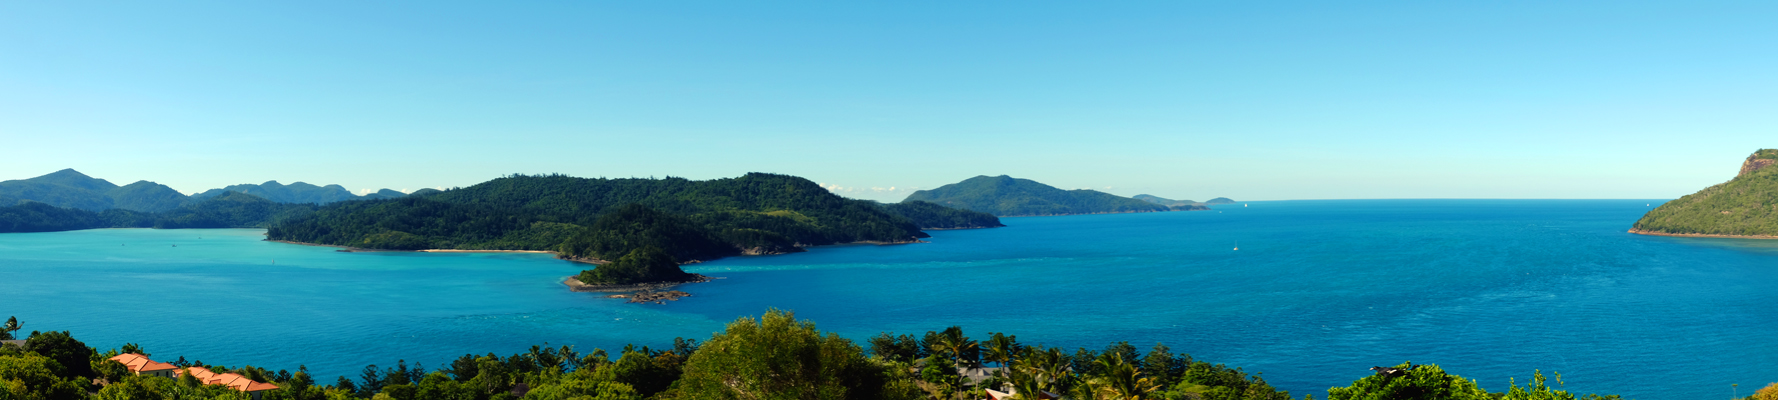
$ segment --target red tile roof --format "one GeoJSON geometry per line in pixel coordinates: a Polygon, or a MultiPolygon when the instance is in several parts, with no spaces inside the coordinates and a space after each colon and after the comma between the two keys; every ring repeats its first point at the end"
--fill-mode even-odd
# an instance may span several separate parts
{"type": "Polygon", "coordinates": [[[275,384],[256,382],[238,374],[230,373],[218,374],[204,367],[193,367],[182,369],[167,363],[156,362],[140,354],[129,353],[116,356],[109,359],[123,364],[131,371],[137,373],[177,369],[176,375],[189,374],[205,385],[217,384],[225,385],[242,392],[252,392],[279,388],[275,384]]]}

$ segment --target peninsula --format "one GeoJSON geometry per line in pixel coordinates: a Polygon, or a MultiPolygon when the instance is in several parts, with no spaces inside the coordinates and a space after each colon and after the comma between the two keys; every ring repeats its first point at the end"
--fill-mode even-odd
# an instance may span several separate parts
{"type": "Polygon", "coordinates": [[[1648,212],[1632,226],[1631,233],[1667,236],[1718,237],[1760,239],[1778,239],[1778,210],[1773,207],[1773,201],[1778,198],[1778,168],[1773,167],[1778,161],[1778,149],[1763,149],[1757,151],[1744,160],[1736,177],[1727,182],[1706,188],[1696,193],[1670,201],[1648,212]]]}
{"type": "Polygon", "coordinates": [[[1034,181],[1003,176],[978,176],[953,184],[948,184],[935,189],[916,191],[904,200],[903,204],[915,202],[926,202],[954,208],[983,212],[1003,217],[1020,216],[1044,216],[1088,214],[1207,210],[1206,203],[1166,199],[1148,195],[1139,195],[1134,199],[1088,189],[1065,190],[1034,181]]]}

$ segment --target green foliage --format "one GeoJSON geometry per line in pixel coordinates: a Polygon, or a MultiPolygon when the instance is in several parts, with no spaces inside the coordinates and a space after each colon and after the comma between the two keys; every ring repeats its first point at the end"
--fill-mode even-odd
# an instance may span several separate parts
{"type": "Polygon", "coordinates": [[[61,368],[55,370],[56,375],[67,378],[90,377],[94,376],[89,360],[98,354],[83,343],[75,339],[66,331],[52,331],[35,334],[28,338],[24,346],[24,350],[47,357],[57,362],[61,368]]]}
{"type": "MultiPolygon", "coordinates": [[[[995,333],[979,343],[963,335],[960,327],[928,332],[924,340],[884,333],[871,340],[875,358],[866,358],[863,349],[834,334],[822,332],[788,312],[772,310],[759,318],[740,318],[702,345],[679,338],[668,351],[627,346],[615,362],[597,349],[582,357],[569,346],[553,349],[546,344],[508,357],[466,355],[439,372],[398,360],[396,368],[366,367],[362,386],[342,377],[332,386],[316,385],[303,367],[294,373],[247,366],[236,368],[209,366],[213,371],[235,373],[280,387],[263,393],[257,400],[349,400],[353,399],[534,400],[801,399],[963,399],[980,397],[983,388],[1014,389],[1020,397],[1045,391],[1083,400],[1289,400],[1290,395],[1239,369],[1198,361],[1158,344],[1143,356],[1128,342],[1112,343],[1101,351],[1082,349],[1070,355],[1058,348],[1017,344],[1015,336],[995,333]],[[1008,368],[984,385],[971,385],[958,374],[958,367],[974,367],[979,356],[1008,368]],[[917,354],[925,358],[915,363],[900,362],[917,354]]],[[[177,379],[108,373],[97,367],[84,373],[66,367],[61,359],[120,367],[64,332],[34,333],[25,350],[15,347],[0,348],[0,400],[151,399],[249,400],[252,396],[221,385],[201,385],[187,374],[177,379]],[[86,382],[102,374],[112,383],[89,397],[86,382]]],[[[1488,393],[1469,380],[1446,372],[1436,365],[1413,366],[1404,363],[1392,371],[1364,376],[1346,387],[1329,388],[1328,400],[1618,400],[1618,395],[1578,395],[1560,389],[1560,374],[1549,380],[1538,370],[1525,386],[1513,382],[1506,392],[1488,393]]],[[[1754,400],[1778,400],[1778,383],[1748,397],[1754,400]]]]}
{"type": "Polygon", "coordinates": [[[638,249],[651,248],[653,252],[659,252],[663,249],[673,249],[670,257],[687,260],[716,258],[733,253],[736,245],[723,242],[708,230],[686,218],[658,211],[639,204],[627,204],[616,208],[598,218],[589,229],[583,230],[563,243],[559,248],[561,254],[572,257],[588,257],[608,260],[635,254],[638,249]]]}
{"type": "Polygon", "coordinates": [[[16,316],[10,316],[5,323],[0,324],[0,340],[11,340],[15,337],[14,333],[22,329],[22,324],[17,320],[16,316]]]}
{"type": "MultiPolygon", "coordinates": [[[[1647,213],[1633,225],[1636,229],[1655,232],[1681,234],[1740,235],[1778,235],[1778,168],[1768,167],[1740,175],[1731,180],[1663,204],[1647,213]]],[[[1749,159],[1778,154],[1778,150],[1762,150],[1749,159]]]]}
{"type": "Polygon", "coordinates": [[[594,269],[582,271],[576,278],[584,283],[602,285],[617,285],[650,282],[678,282],[690,280],[695,275],[684,272],[673,257],[657,247],[647,246],[635,250],[616,260],[600,265],[594,269]]]}
{"type": "Polygon", "coordinates": [[[777,253],[799,251],[801,246],[857,242],[905,242],[926,236],[912,221],[891,214],[870,202],[840,198],[808,180],[790,176],[755,173],[737,178],[697,181],[678,178],[655,179],[586,179],[557,175],[504,177],[469,187],[390,200],[334,203],[320,208],[313,213],[268,228],[270,239],[357,247],[411,245],[418,241],[365,240],[375,235],[397,232],[418,236],[434,248],[556,251],[565,257],[612,260],[647,246],[658,247],[680,261],[705,260],[744,253],[777,253]]]}
{"type": "Polygon", "coordinates": [[[924,357],[923,349],[919,342],[911,335],[894,336],[888,333],[883,333],[868,340],[871,347],[871,354],[875,357],[891,362],[903,364],[912,364],[916,359],[924,357]]]}
{"type": "Polygon", "coordinates": [[[564,376],[561,380],[540,385],[530,390],[523,398],[527,400],[640,400],[644,397],[634,389],[631,385],[614,380],[606,374],[598,373],[592,370],[581,370],[564,376]]]}
{"type": "MultiPolygon", "coordinates": [[[[1328,400],[1414,400],[1418,399],[1485,400],[1503,399],[1508,400],[1615,400],[1621,398],[1616,395],[1577,395],[1548,386],[1545,376],[1539,371],[1535,372],[1532,382],[1523,387],[1514,383],[1506,393],[1489,393],[1478,387],[1475,382],[1446,372],[1438,366],[1433,364],[1414,366],[1408,362],[1393,368],[1406,371],[1399,375],[1377,374],[1359,379],[1350,386],[1329,388],[1328,400]]],[[[1557,384],[1561,385],[1558,374],[1557,384]]]]}
{"type": "Polygon", "coordinates": [[[44,399],[67,400],[84,398],[85,393],[78,380],[63,377],[57,372],[64,370],[60,364],[51,358],[32,353],[15,356],[0,356],[0,397],[9,397],[15,399],[44,399]]]}
{"type": "MultiPolygon", "coordinates": [[[[1605,395],[1589,394],[1580,396],[1564,391],[1550,388],[1546,383],[1546,378],[1540,371],[1536,371],[1532,381],[1524,387],[1519,387],[1515,382],[1502,399],[1508,400],[1618,400],[1621,396],[1613,395],[1605,395]]],[[[1557,385],[1561,386],[1560,375],[1556,374],[1557,385]]]]}
{"type": "Polygon", "coordinates": [[[1491,399],[1486,391],[1479,388],[1475,382],[1446,372],[1436,365],[1427,365],[1413,366],[1408,362],[1394,368],[1406,370],[1401,376],[1378,374],[1361,378],[1350,386],[1330,388],[1328,392],[1328,400],[1484,400],[1491,399]]]}
{"type": "Polygon", "coordinates": [[[979,176],[931,190],[916,191],[903,201],[925,201],[941,205],[989,213],[998,216],[1021,216],[1132,212],[1167,211],[1165,206],[1091,190],[1063,190],[1033,181],[1013,178],[1003,175],[997,177],[979,176]]]}
{"type": "Polygon", "coordinates": [[[887,371],[865,358],[861,348],[835,334],[822,334],[811,322],[797,321],[791,313],[773,310],[757,319],[743,317],[730,324],[724,332],[715,335],[692,356],[678,385],[683,397],[701,399],[875,399],[894,397],[885,388],[887,371]]]}
{"type": "Polygon", "coordinates": [[[1001,227],[1005,226],[993,215],[988,213],[948,207],[939,204],[917,200],[911,200],[898,203],[886,204],[882,206],[891,213],[909,219],[922,229],[965,229],[1001,227]]]}

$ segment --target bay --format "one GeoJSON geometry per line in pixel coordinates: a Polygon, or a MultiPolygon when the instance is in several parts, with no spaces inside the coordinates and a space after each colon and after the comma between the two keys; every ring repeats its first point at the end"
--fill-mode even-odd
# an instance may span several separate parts
{"type": "Polygon", "coordinates": [[[1778,241],[1637,236],[1623,231],[1655,202],[1646,200],[1343,200],[1258,202],[1193,212],[1006,218],[1007,228],[934,232],[929,244],[828,246],[797,254],[733,258],[686,266],[688,271],[727,278],[682,288],[695,296],[667,305],[640,305],[564,290],[558,280],[587,266],[535,254],[341,253],[331,248],[264,242],[260,230],[108,230],[0,235],[0,314],[17,315],[29,330],[68,330],[97,348],[139,342],[159,360],[184,356],[214,364],[293,368],[304,364],[326,383],[337,375],[354,376],[367,364],[392,365],[398,358],[436,368],[465,353],[516,353],[542,343],[617,351],[625,343],[661,347],[677,336],[702,339],[733,319],[780,307],[857,341],[884,331],[916,334],[957,324],[975,338],[994,331],[1015,334],[1022,342],[1097,349],[1124,339],[1144,350],[1158,342],[1206,361],[1242,367],[1299,396],[1349,384],[1377,364],[1434,363],[1496,391],[1538,369],[1561,372],[1567,389],[1653,399],[1729,396],[1731,382],[1753,389],[1778,379],[1778,295],[1778,241]]]}

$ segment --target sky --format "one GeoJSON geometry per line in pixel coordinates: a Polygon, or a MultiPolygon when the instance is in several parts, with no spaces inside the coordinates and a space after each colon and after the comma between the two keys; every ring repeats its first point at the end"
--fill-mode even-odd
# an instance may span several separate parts
{"type": "Polygon", "coordinates": [[[304,181],[361,190],[467,186],[512,173],[712,179],[763,171],[803,176],[847,197],[888,201],[978,175],[1009,175],[1058,186],[1202,201],[1216,196],[1247,200],[1405,198],[1674,198],[1732,178],[1747,154],[1778,143],[1778,2],[1604,1],[1370,2],[1205,1],[1127,2],[975,1],[719,2],[187,1],[173,2],[0,1],[0,179],[22,179],[69,167],[120,184],[149,179],[188,193],[240,183],[304,181]]]}

